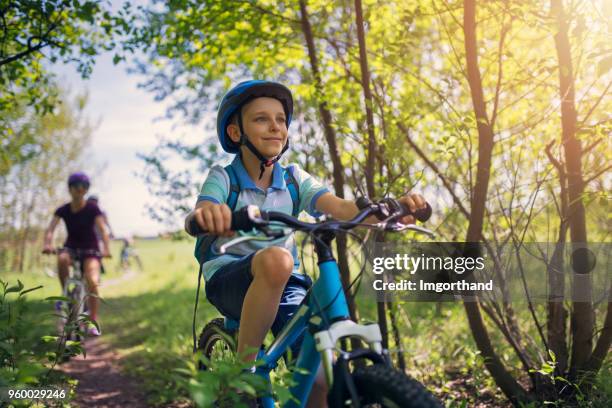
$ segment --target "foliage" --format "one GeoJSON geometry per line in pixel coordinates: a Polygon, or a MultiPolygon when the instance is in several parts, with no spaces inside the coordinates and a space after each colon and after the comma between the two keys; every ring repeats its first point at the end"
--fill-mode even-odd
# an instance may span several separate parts
{"type": "Polygon", "coordinates": [[[289,390],[295,383],[292,377],[297,369],[294,365],[289,367],[282,363],[271,373],[272,381],[272,390],[264,379],[247,371],[253,364],[244,362],[233,355],[225,359],[217,359],[209,360],[197,353],[193,361],[200,359],[206,364],[209,370],[197,370],[195,362],[188,365],[189,369],[179,369],[178,371],[188,376],[190,395],[199,407],[230,407],[245,405],[244,396],[256,397],[271,392],[279,406],[283,406],[290,400],[299,403],[289,390]]]}
{"type": "MultiPolygon", "coordinates": [[[[19,163],[31,157],[31,150],[39,145],[37,134],[20,132],[24,123],[23,114],[40,115],[49,113],[60,103],[53,76],[48,69],[48,63],[58,62],[74,65],[84,79],[90,75],[97,55],[101,52],[115,48],[115,40],[130,31],[130,20],[125,16],[129,8],[128,2],[115,14],[111,14],[109,1],[91,0],[41,0],[19,1],[1,0],[0,5],[0,30],[4,33],[0,38],[0,132],[2,149],[7,155],[0,164],[0,175],[6,174],[12,163],[19,163]]],[[[115,62],[121,60],[122,56],[116,55],[115,62]]]]}
{"type": "MultiPolygon", "coordinates": [[[[57,316],[49,313],[33,313],[31,304],[26,301],[26,294],[41,289],[42,286],[26,289],[19,279],[16,285],[11,285],[0,278],[0,387],[6,387],[19,388],[27,386],[45,387],[52,386],[59,386],[69,388],[71,396],[74,392],[74,382],[55,369],[56,365],[68,357],[84,353],[79,341],[67,341],[65,334],[55,335],[48,332],[52,326],[48,323],[57,316]]],[[[66,327],[77,326],[87,319],[81,318],[76,321],[68,322],[66,327]]],[[[45,306],[50,308],[55,298],[49,298],[45,306]]]]}
{"type": "Polygon", "coordinates": [[[218,360],[209,360],[202,356],[194,356],[203,360],[211,370],[196,370],[195,364],[191,364],[192,370],[185,372],[190,376],[189,387],[192,398],[198,406],[207,408],[217,406],[224,407],[247,406],[245,399],[249,397],[254,398],[266,392],[267,385],[264,379],[247,371],[253,364],[243,362],[234,355],[230,359],[218,360]]]}

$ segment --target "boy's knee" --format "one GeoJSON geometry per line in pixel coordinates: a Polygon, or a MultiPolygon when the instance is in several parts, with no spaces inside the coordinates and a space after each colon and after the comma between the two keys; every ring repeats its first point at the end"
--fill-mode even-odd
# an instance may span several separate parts
{"type": "Polygon", "coordinates": [[[273,286],[285,286],[293,270],[294,264],[293,256],[287,249],[280,247],[272,246],[257,252],[253,259],[252,266],[252,270],[254,278],[264,278],[267,282],[273,286]]]}

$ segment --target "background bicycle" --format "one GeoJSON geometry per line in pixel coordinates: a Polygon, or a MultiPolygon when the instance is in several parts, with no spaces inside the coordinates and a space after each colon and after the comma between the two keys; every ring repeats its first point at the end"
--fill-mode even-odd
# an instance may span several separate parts
{"type": "Polygon", "coordinates": [[[67,341],[76,340],[80,341],[84,338],[87,332],[87,326],[92,324],[98,326],[96,322],[89,318],[87,311],[88,298],[95,295],[88,292],[86,283],[84,279],[84,264],[83,260],[88,256],[102,257],[100,251],[76,249],[61,247],[45,253],[49,255],[56,255],[66,251],[70,256],[71,262],[68,275],[64,283],[61,299],[58,299],[55,304],[55,309],[58,314],[58,320],[57,327],[58,331],[67,341]]]}
{"type": "Polygon", "coordinates": [[[134,247],[134,241],[132,237],[126,237],[121,240],[122,245],[118,267],[120,271],[127,272],[132,271],[143,272],[143,266],[142,261],[137,251],[134,247]]]}

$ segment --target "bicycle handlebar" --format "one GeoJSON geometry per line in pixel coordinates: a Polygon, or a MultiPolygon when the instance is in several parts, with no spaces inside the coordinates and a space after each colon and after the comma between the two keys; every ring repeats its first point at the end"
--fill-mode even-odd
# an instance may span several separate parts
{"type": "MultiPolygon", "coordinates": [[[[384,224],[385,229],[392,229],[387,227],[389,223],[393,223],[405,216],[412,215],[418,220],[424,222],[430,218],[432,211],[431,206],[426,202],[426,208],[412,212],[397,200],[387,198],[378,203],[361,202],[362,209],[352,220],[346,221],[332,220],[319,223],[310,223],[301,221],[294,217],[281,212],[260,210],[257,206],[250,205],[232,213],[231,230],[249,231],[255,228],[260,230],[270,237],[279,237],[283,235],[283,231],[276,231],[266,228],[271,221],[280,222],[298,231],[348,230],[354,228],[371,215],[377,216],[384,224]]],[[[186,230],[190,235],[195,236],[207,233],[197,222],[195,218],[191,218],[186,230]]]]}

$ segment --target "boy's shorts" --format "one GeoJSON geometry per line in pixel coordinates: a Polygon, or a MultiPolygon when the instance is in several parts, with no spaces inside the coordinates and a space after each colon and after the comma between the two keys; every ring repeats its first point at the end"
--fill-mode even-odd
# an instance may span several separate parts
{"type": "MultiPolygon", "coordinates": [[[[240,320],[241,311],[246,293],[253,279],[250,270],[253,257],[256,253],[252,253],[229,263],[223,266],[206,282],[205,289],[207,299],[217,308],[222,315],[236,320],[240,320]]],[[[298,308],[312,284],[312,280],[306,275],[293,273],[290,278],[282,294],[278,312],[271,328],[275,338],[298,308]]],[[[303,338],[303,334],[291,347],[294,359],[297,355],[303,338]]]]}

